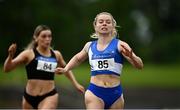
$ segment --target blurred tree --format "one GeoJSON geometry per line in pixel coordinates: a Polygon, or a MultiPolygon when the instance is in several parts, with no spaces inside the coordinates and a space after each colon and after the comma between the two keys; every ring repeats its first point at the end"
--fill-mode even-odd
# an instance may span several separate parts
{"type": "Polygon", "coordinates": [[[180,33],[179,29],[180,21],[180,16],[178,11],[180,8],[180,0],[128,0],[124,1],[116,0],[68,0],[64,1],[60,0],[45,0],[47,1],[39,0],[18,0],[14,1],[10,0],[0,0],[0,11],[1,15],[0,20],[1,23],[0,28],[0,34],[1,38],[0,43],[0,49],[2,53],[0,56],[3,59],[0,59],[1,63],[6,58],[8,46],[13,42],[16,42],[18,45],[18,52],[20,52],[28,43],[32,39],[32,35],[35,27],[40,24],[45,24],[51,27],[53,34],[53,47],[61,51],[67,61],[84,46],[85,42],[86,42],[92,39],[88,36],[94,32],[92,23],[95,17],[99,12],[106,11],[111,12],[120,27],[121,28],[117,28],[119,32],[120,39],[124,40],[130,44],[137,53],[139,55],[146,61],[159,63],[164,62],[162,63],[175,62],[180,61],[179,57],[180,53],[179,48],[180,50],[180,39],[179,37],[180,33]]]}

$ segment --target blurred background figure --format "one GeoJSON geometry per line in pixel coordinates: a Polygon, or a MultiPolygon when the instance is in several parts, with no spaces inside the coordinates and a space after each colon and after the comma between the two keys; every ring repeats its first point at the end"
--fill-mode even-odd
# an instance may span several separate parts
{"type": "MultiPolygon", "coordinates": [[[[5,72],[9,72],[14,69],[19,65],[22,64],[26,65],[25,67],[27,75],[28,80],[25,88],[24,93],[22,104],[22,108],[25,109],[56,109],[58,102],[58,94],[55,87],[54,79],[55,71],[56,67],[63,67],[65,66],[65,62],[60,52],[55,50],[51,49],[51,45],[52,35],[50,28],[45,25],[39,25],[35,30],[33,35],[33,39],[32,41],[25,50],[21,52],[18,56],[14,58],[17,46],[16,44],[13,44],[9,47],[8,52],[9,53],[7,58],[5,61],[4,66],[4,70],[5,72]]],[[[69,80],[71,80],[73,84],[79,91],[84,92],[84,88],[77,82],[71,71],[68,71],[66,75],[69,80]]]]}

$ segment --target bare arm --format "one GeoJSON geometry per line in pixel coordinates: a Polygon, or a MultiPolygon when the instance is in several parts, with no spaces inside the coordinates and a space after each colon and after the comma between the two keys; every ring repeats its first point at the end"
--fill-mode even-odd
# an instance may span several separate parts
{"type": "Polygon", "coordinates": [[[140,57],[137,56],[126,42],[120,41],[118,46],[120,51],[125,58],[136,68],[141,69],[143,68],[143,63],[140,57]]]}
{"type": "Polygon", "coordinates": [[[72,58],[68,63],[64,69],[62,70],[65,72],[71,70],[75,67],[82,63],[84,60],[88,58],[88,52],[89,46],[91,43],[92,42],[87,42],[89,43],[86,43],[83,49],[78,53],[74,56],[72,58]]]}
{"type": "Polygon", "coordinates": [[[74,87],[75,85],[76,89],[82,93],[86,92],[85,91],[84,87],[78,83],[72,71],[69,71],[65,73],[65,76],[70,80],[74,87]]]}
{"type": "Polygon", "coordinates": [[[27,59],[26,54],[28,52],[25,51],[21,52],[15,59],[14,56],[16,51],[17,45],[15,44],[11,44],[8,50],[8,56],[5,61],[4,63],[4,67],[3,68],[4,72],[8,72],[12,70],[17,67],[17,66],[21,64],[26,63],[27,59]]]}
{"type": "MultiPolygon", "coordinates": [[[[73,72],[71,71],[67,71],[66,73],[65,71],[65,76],[69,79],[76,88],[77,90],[83,93],[84,93],[85,90],[83,86],[79,84],[74,76],[73,72]]],[[[65,67],[66,65],[66,64],[60,52],[59,51],[55,51],[56,56],[58,60],[58,67],[65,67]]],[[[58,73],[57,71],[56,73],[58,73]]]]}

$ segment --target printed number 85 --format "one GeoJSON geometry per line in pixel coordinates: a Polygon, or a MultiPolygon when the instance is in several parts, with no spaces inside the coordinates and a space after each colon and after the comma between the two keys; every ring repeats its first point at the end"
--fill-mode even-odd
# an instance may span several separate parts
{"type": "Polygon", "coordinates": [[[98,61],[98,68],[100,69],[104,68],[108,68],[109,64],[108,66],[108,60],[104,60],[102,61],[98,61]]]}

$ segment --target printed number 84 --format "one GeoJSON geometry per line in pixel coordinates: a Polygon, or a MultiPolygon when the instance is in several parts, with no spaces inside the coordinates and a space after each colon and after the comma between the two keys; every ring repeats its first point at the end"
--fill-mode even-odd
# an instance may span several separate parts
{"type": "Polygon", "coordinates": [[[45,70],[49,69],[50,71],[52,68],[52,64],[49,64],[49,65],[46,63],[44,63],[43,69],[45,70]]]}

